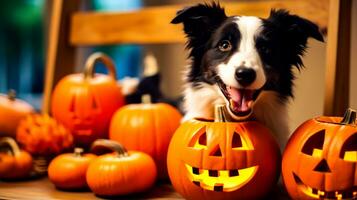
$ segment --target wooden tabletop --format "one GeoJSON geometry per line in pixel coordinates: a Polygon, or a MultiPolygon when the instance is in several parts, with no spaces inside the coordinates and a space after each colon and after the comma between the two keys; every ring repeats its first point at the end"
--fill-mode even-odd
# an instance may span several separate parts
{"type": "MultiPolygon", "coordinates": [[[[89,190],[85,191],[79,191],[75,192],[63,191],[57,190],[51,182],[46,177],[41,179],[31,180],[27,181],[13,182],[4,182],[0,181],[0,199],[11,200],[15,199],[20,200],[82,200],[86,200],[103,199],[103,198],[96,196],[91,192],[89,190]]],[[[156,186],[146,193],[141,194],[133,196],[117,197],[114,199],[154,199],[158,200],[163,199],[173,200],[182,199],[180,195],[176,193],[171,185],[167,183],[157,183],[156,186]]],[[[284,200],[288,200],[289,198],[280,185],[276,189],[270,196],[264,199],[284,200]]]]}
{"type": "MultiPolygon", "coordinates": [[[[22,200],[68,200],[89,200],[104,199],[94,195],[90,190],[84,191],[74,192],[57,190],[51,182],[46,178],[41,179],[33,180],[29,181],[13,182],[0,182],[0,199],[7,199],[11,200],[15,199],[22,200]]],[[[167,184],[158,184],[152,189],[148,193],[132,196],[127,196],[119,198],[114,198],[117,199],[170,199],[174,200],[183,198],[175,192],[171,185],[166,183],[167,184]]]]}

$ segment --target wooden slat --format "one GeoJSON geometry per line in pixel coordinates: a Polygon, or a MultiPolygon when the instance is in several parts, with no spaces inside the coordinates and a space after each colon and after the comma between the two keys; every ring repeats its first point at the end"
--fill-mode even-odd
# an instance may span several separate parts
{"type": "MultiPolygon", "coordinates": [[[[98,45],[109,44],[132,43],[141,44],[156,43],[180,43],[185,41],[182,31],[182,27],[177,25],[170,24],[170,20],[175,16],[177,10],[182,9],[185,5],[177,5],[173,6],[150,7],[136,11],[123,13],[97,12],[78,12],[73,15],[71,21],[70,43],[73,45],[98,45]]],[[[228,15],[251,15],[263,17],[268,17],[271,8],[284,8],[294,13],[309,19],[318,24],[322,29],[326,29],[328,18],[328,0],[298,0],[300,1],[290,0],[281,1],[277,0],[270,1],[246,2],[225,3],[221,3],[226,9],[228,15]]]]}
{"type": "Polygon", "coordinates": [[[68,41],[69,35],[69,18],[73,12],[78,10],[80,5],[80,0],[54,0],[47,2],[52,4],[51,9],[47,45],[46,67],[45,74],[45,83],[43,100],[42,107],[42,113],[49,113],[50,98],[52,93],[53,85],[58,82],[60,78],[72,72],[74,68],[75,52],[75,48],[69,45],[68,41]]]}
{"type": "Polygon", "coordinates": [[[330,5],[330,14],[328,28],[329,26],[327,42],[326,65],[326,77],[325,92],[324,111],[324,115],[333,115],[342,116],[349,104],[349,91],[350,53],[350,45],[351,13],[351,7],[352,5],[351,0],[331,0],[330,5]]]}

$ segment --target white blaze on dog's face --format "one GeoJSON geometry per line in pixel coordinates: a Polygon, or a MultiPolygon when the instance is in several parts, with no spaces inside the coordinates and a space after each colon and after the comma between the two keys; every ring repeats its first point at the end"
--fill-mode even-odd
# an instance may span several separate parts
{"type": "Polygon", "coordinates": [[[243,16],[239,17],[235,17],[234,22],[238,25],[238,29],[240,33],[240,40],[237,41],[237,48],[226,62],[220,63],[217,67],[217,74],[227,88],[228,94],[221,93],[226,96],[225,99],[230,108],[229,110],[234,112],[234,116],[247,117],[251,112],[254,101],[252,95],[264,86],[266,79],[262,61],[255,45],[256,37],[260,32],[262,28],[262,21],[260,18],[248,16],[243,16]],[[245,76],[251,76],[249,77],[243,77],[245,76]],[[227,94],[230,96],[227,98],[227,94]],[[239,75],[240,72],[241,78],[239,75]]]}
{"type": "MultiPolygon", "coordinates": [[[[185,32],[188,39],[187,46],[190,51],[189,56],[192,62],[186,77],[190,91],[197,91],[206,88],[218,88],[214,99],[222,97],[227,104],[228,109],[235,118],[246,118],[251,114],[255,101],[262,101],[259,96],[262,91],[270,91],[275,93],[278,98],[279,103],[284,103],[288,98],[293,96],[293,82],[294,78],[293,67],[299,68],[303,66],[302,57],[306,49],[307,39],[311,37],[323,42],[323,38],[316,24],[299,16],[290,14],[285,10],[272,10],[269,17],[265,19],[247,16],[226,16],[224,9],[218,3],[200,4],[180,10],[172,21],[173,24],[183,23],[185,32]]],[[[189,111],[195,110],[201,102],[194,102],[190,99],[188,103],[192,105],[189,111]]],[[[208,103],[200,106],[209,109],[213,107],[208,103]]]]}

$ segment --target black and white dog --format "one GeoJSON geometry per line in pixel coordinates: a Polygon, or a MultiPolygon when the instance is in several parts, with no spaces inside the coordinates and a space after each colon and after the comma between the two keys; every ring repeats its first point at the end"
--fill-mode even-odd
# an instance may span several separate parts
{"type": "Polygon", "coordinates": [[[199,118],[211,118],[213,114],[213,108],[216,103],[226,103],[228,109],[233,117],[238,120],[252,118],[261,122],[271,129],[282,147],[284,145],[289,134],[287,106],[288,101],[293,95],[293,85],[294,75],[292,70],[294,66],[299,69],[303,67],[302,58],[306,48],[307,40],[309,36],[323,42],[323,38],[316,25],[310,21],[283,10],[272,10],[270,16],[266,19],[250,16],[237,16],[227,17],[224,10],[219,4],[214,2],[210,4],[200,4],[178,11],[177,16],[170,22],[175,24],[183,23],[184,31],[188,38],[187,47],[190,51],[189,55],[191,62],[186,76],[185,103],[186,114],[184,119],[199,118]]]}

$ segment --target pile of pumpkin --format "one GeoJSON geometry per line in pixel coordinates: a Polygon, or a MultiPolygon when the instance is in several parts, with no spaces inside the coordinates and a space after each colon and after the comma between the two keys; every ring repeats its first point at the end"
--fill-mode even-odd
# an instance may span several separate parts
{"type": "MultiPolygon", "coordinates": [[[[32,155],[20,150],[15,143],[6,138],[0,145],[7,143],[13,150],[0,154],[0,178],[8,178],[10,168],[23,172],[31,171],[31,167],[26,168],[24,163],[32,163],[32,157],[54,155],[64,152],[75,144],[74,153],[63,154],[53,159],[48,168],[48,176],[57,188],[67,190],[80,189],[88,186],[94,193],[104,196],[125,195],[144,191],[152,187],[157,178],[166,179],[168,175],[175,190],[187,199],[257,199],[266,197],[275,186],[282,170],[284,184],[290,196],[294,199],[357,199],[357,135],[356,112],[349,108],[344,117],[319,117],[309,120],[300,126],[291,137],[281,158],[279,147],[269,130],[257,122],[253,121],[236,122],[230,120],[223,104],[215,108],[215,119],[193,119],[180,124],[181,114],[174,108],[164,103],[150,104],[150,97],[144,95],[142,104],[124,105],[123,98],[115,81],[115,72],[113,64],[108,57],[101,54],[95,54],[87,60],[84,74],[70,75],[61,80],[54,90],[51,107],[54,120],[47,115],[35,117],[31,115],[21,122],[17,129],[17,139],[21,147],[32,155]],[[110,76],[93,73],[94,62],[101,60],[108,68],[110,76]],[[110,138],[105,140],[98,138],[110,138]]],[[[0,124],[5,120],[0,117],[0,124]]],[[[8,119],[15,119],[10,114],[8,119]]],[[[24,177],[23,173],[16,177],[24,177]]]]}
{"type": "Polygon", "coordinates": [[[51,113],[53,118],[46,113],[42,114],[35,114],[33,108],[28,104],[18,99],[4,97],[5,104],[0,105],[9,110],[8,113],[17,115],[0,115],[0,121],[5,125],[11,124],[11,127],[4,126],[0,132],[15,138],[19,144],[19,147],[12,138],[3,138],[3,147],[0,156],[0,179],[20,179],[32,177],[34,173],[38,174],[36,169],[41,168],[41,173],[45,172],[43,165],[49,165],[48,170],[49,179],[60,189],[80,189],[88,185],[96,194],[105,195],[118,195],[141,191],[152,186],[157,178],[168,179],[166,163],[167,151],[171,137],[179,125],[182,116],[174,107],[164,103],[151,103],[150,96],[144,95],[142,104],[125,105],[120,86],[116,82],[116,74],[114,65],[111,59],[102,53],[95,53],[89,57],[85,65],[84,73],[78,74],[72,74],[65,77],[57,84],[53,92],[51,102],[51,113]],[[85,174],[90,161],[99,166],[108,162],[109,168],[105,171],[115,170],[115,164],[124,175],[122,180],[113,180],[121,186],[112,188],[105,180],[113,175],[98,176],[103,178],[103,185],[100,185],[97,172],[90,173],[94,167],[89,167],[87,181],[85,174]],[[104,156],[103,160],[90,154],[83,154],[83,151],[89,151],[97,146],[106,146],[102,144],[107,144],[106,151],[97,153],[104,156]],[[100,60],[109,71],[109,75],[99,74],[94,74],[94,67],[100,60]],[[20,162],[24,158],[22,154],[26,154],[26,168],[14,170],[6,160],[13,160],[11,166],[18,165],[24,166],[20,162]],[[16,176],[9,175],[11,170],[19,172],[16,176]],[[73,154],[62,154],[72,150],[76,146],[73,154]],[[101,138],[108,138],[112,141],[96,140],[101,138]],[[7,164],[7,168],[2,170],[1,166],[7,164]],[[67,169],[69,173],[62,173],[67,169]],[[125,147],[119,148],[122,143],[125,147]],[[125,148],[130,149],[127,153],[125,148]],[[123,184],[124,180],[129,182],[123,184]],[[135,185],[131,184],[135,180],[135,185]]]}

